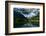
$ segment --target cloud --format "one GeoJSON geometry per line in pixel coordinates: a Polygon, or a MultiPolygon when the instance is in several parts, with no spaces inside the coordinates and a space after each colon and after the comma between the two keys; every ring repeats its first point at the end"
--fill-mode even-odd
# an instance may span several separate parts
{"type": "Polygon", "coordinates": [[[23,14],[23,13],[21,14],[28,18],[30,18],[34,16],[37,16],[38,12],[38,10],[36,9],[34,10],[28,14],[23,14]]]}

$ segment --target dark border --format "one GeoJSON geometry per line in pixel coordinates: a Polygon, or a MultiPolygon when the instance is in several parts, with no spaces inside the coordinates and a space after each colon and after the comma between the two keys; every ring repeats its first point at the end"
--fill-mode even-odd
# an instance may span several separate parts
{"type": "Polygon", "coordinates": [[[44,33],[45,31],[45,3],[42,3],[38,2],[40,3],[36,2],[26,2],[22,1],[24,2],[21,1],[5,1],[5,35],[12,35],[23,34],[27,34],[38,33],[44,33]],[[8,26],[8,4],[9,2],[12,3],[22,3],[33,4],[42,4],[43,6],[43,31],[39,31],[33,32],[29,32],[17,33],[9,33],[8,26]]]}

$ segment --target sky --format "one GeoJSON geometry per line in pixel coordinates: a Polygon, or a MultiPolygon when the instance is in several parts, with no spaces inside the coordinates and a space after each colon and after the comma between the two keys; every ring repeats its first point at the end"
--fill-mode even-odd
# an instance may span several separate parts
{"type": "Polygon", "coordinates": [[[25,17],[30,18],[34,16],[37,16],[39,10],[35,9],[33,11],[28,14],[24,14],[22,13],[25,17]]]}
{"type": "Polygon", "coordinates": [[[14,9],[16,13],[17,12],[18,12],[24,16],[24,17],[29,18],[34,17],[32,16],[37,16],[37,15],[39,11],[38,7],[37,9],[35,8],[29,8],[31,9],[27,8],[16,8],[14,9]],[[25,12],[25,13],[24,14],[24,12],[25,12]],[[28,14],[27,15],[27,13],[28,13],[28,14]]]}

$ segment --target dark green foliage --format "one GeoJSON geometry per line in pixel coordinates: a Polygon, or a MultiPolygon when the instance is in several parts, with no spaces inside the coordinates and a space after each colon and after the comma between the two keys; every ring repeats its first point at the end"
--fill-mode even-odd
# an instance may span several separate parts
{"type": "Polygon", "coordinates": [[[17,19],[14,19],[14,25],[15,23],[14,27],[20,27],[24,24],[28,22],[27,19],[18,17],[13,17],[17,19]]]}

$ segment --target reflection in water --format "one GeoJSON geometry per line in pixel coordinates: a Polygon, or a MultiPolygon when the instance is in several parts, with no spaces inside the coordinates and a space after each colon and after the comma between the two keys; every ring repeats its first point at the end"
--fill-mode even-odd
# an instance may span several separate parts
{"type": "Polygon", "coordinates": [[[34,26],[31,22],[30,24],[28,23],[25,24],[21,26],[24,27],[39,27],[35,25],[34,26]]]}
{"type": "Polygon", "coordinates": [[[31,24],[27,23],[22,26],[24,27],[33,27],[33,24],[29,23],[31,24]]]}

